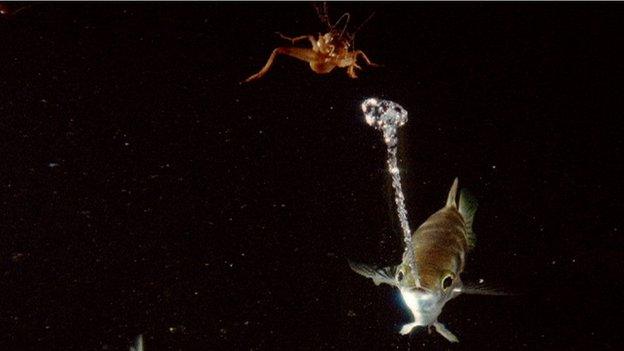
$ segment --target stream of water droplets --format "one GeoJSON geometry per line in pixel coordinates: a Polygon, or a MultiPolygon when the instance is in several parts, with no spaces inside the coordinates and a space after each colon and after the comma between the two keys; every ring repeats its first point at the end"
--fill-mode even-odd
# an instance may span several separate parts
{"type": "Polygon", "coordinates": [[[405,124],[408,119],[406,110],[398,104],[388,100],[380,100],[373,98],[369,98],[364,101],[361,106],[367,123],[376,129],[382,131],[384,140],[387,147],[387,159],[388,171],[392,178],[392,183],[395,193],[395,201],[397,208],[397,213],[404,236],[405,252],[416,282],[419,286],[418,273],[414,257],[410,225],[409,224],[407,211],[405,207],[405,198],[402,189],[400,171],[398,166],[397,153],[398,139],[397,132],[398,128],[405,124]]]}

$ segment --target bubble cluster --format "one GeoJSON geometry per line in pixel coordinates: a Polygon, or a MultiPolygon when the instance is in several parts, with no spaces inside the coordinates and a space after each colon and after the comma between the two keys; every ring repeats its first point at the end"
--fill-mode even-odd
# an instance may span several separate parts
{"type": "Polygon", "coordinates": [[[384,141],[389,146],[396,146],[398,139],[396,135],[397,129],[405,124],[408,120],[408,113],[403,107],[398,104],[388,100],[380,100],[373,98],[368,98],[362,104],[362,109],[367,123],[377,129],[382,131],[384,135],[384,141]]]}

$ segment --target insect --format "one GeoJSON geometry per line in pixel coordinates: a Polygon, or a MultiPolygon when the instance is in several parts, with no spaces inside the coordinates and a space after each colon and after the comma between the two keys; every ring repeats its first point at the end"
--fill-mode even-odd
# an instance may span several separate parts
{"type": "Polygon", "coordinates": [[[258,72],[247,78],[244,82],[249,82],[263,77],[269,70],[278,56],[285,55],[293,57],[300,60],[308,62],[312,70],[319,74],[326,74],[331,72],[335,68],[346,68],[348,76],[353,79],[357,78],[356,69],[361,69],[357,62],[359,56],[370,66],[376,67],[381,65],[372,62],[363,51],[353,49],[355,35],[372,16],[372,15],[366,20],[350,35],[346,30],[350,17],[348,13],[343,14],[334,25],[331,24],[328,16],[326,3],[320,6],[315,6],[320,20],[329,28],[325,34],[319,33],[318,38],[311,35],[305,35],[294,37],[289,37],[277,32],[277,34],[282,38],[289,41],[294,45],[298,42],[307,40],[311,44],[311,48],[292,47],[279,47],[273,50],[264,67],[258,72]],[[341,31],[338,29],[338,25],[344,21],[341,31]]]}
{"type": "Polygon", "coordinates": [[[382,268],[351,262],[350,266],[357,273],[373,280],[376,285],[387,284],[397,287],[400,291],[404,301],[414,316],[414,321],[403,326],[400,333],[406,335],[419,326],[431,327],[451,342],[458,342],[458,338],[437,320],[445,303],[461,294],[505,295],[497,292],[464,285],[460,277],[464,269],[466,253],[474,246],[474,236],[472,225],[477,203],[467,192],[462,191],[457,205],[456,199],[458,182],[456,178],[449,192],[445,206],[427,219],[412,235],[413,251],[418,272],[414,274],[406,253],[401,264],[382,268]]]}

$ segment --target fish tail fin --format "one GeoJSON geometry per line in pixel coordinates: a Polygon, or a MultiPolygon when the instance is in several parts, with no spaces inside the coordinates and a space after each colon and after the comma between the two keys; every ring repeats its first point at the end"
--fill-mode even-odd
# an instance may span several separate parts
{"type": "Polygon", "coordinates": [[[459,212],[462,216],[464,220],[466,229],[467,240],[470,248],[474,247],[476,240],[475,234],[472,229],[473,225],[474,216],[477,210],[478,204],[475,198],[466,189],[462,189],[460,194],[459,205],[459,212]]]}
{"type": "Polygon", "coordinates": [[[458,178],[456,177],[449,192],[446,203],[446,207],[451,207],[455,208],[457,207],[456,202],[456,198],[458,183],[458,178]]]}

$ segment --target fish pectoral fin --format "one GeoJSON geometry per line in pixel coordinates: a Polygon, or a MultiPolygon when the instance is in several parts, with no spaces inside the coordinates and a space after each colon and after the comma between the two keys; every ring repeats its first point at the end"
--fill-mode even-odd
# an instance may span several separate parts
{"type": "Polygon", "coordinates": [[[464,294],[479,295],[500,296],[511,296],[515,294],[498,290],[493,288],[481,285],[464,285],[459,291],[464,294]]]}
{"type": "Polygon", "coordinates": [[[401,336],[402,335],[406,335],[410,333],[411,333],[412,330],[417,327],[420,326],[417,322],[414,322],[403,325],[403,326],[400,331],[401,336]]]}
{"type": "Polygon", "coordinates": [[[451,332],[441,323],[437,321],[433,323],[433,325],[436,331],[444,337],[450,342],[454,343],[458,343],[459,339],[451,332]]]}
{"type": "Polygon", "coordinates": [[[372,279],[375,285],[386,284],[394,286],[398,286],[396,280],[394,278],[397,266],[381,267],[377,267],[360,263],[349,261],[349,265],[352,270],[361,275],[368,278],[372,279]]]}
{"type": "Polygon", "coordinates": [[[134,346],[130,347],[130,351],[142,351],[144,350],[143,345],[143,335],[141,334],[137,336],[135,340],[134,346]]]}

